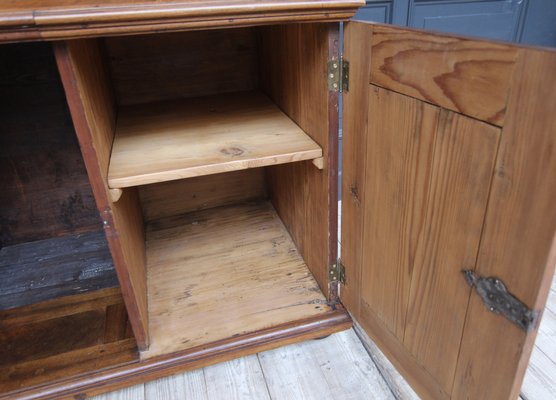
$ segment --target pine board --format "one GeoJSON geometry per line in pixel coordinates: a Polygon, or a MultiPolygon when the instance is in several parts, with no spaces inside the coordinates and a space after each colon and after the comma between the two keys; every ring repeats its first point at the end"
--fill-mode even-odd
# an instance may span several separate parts
{"type": "Polygon", "coordinates": [[[304,318],[323,314],[330,310],[322,293],[272,206],[267,202],[216,208],[165,219],[149,224],[147,228],[147,273],[148,287],[150,348],[142,353],[143,359],[179,351],[244,333],[251,332],[304,318]]]}
{"type": "Polygon", "coordinates": [[[322,157],[322,149],[274,104],[263,94],[256,92],[237,93],[125,107],[121,108],[117,123],[108,176],[109,187],[121,188],[244,169],[312,159],[322,157]]]}

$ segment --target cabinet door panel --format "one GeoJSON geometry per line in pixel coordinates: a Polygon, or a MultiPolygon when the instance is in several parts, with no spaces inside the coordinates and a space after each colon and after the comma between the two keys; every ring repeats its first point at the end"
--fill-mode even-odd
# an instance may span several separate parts
{"type": "Polygon", "coordinates": [[[355,22],[346,25],[345,56],[350,62],[350,91],[344,94],[344,170],[342,216],[342,256],[346,270],[346,282],[341,291],[342,300],[351,313],[394,363],[420,395],[426,398],[505,398],[517,396],[536,330],[526,332],[505,318],[488,311],[463,278],[462,270],[470,269],[483,276],[494,276],[507,283],[510,291],[532,308],[542,311],[555,263],[556,208],[552,206],[556,193],[556,124],[550,110],[556,108],[556,53],[355,22]]]}

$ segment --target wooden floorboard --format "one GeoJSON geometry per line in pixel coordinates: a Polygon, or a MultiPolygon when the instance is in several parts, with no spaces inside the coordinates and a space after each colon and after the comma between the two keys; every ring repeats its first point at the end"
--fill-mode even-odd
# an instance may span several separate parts
{"type": "Polygon", "coordinates": [[[322,339],[303,342],[265,352],[146,383],[122,390],[94,397],[93,400],[126,400],[132,398],[142,400],[172,400],[176,399],[199,400],[245,399],[300,400],[315,400],[334,399],[341,400],[396,399],[352,329],[322,339]]]}

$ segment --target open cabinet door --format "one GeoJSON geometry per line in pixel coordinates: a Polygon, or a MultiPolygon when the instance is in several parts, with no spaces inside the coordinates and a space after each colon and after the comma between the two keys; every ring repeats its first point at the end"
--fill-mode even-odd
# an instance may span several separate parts
{"type": "Polygon", "coordinates": [[[534,312],[542,313],[556,262],[556,52],[370,24],[349,22],[345,30],[345,58],[350,62],[349,91],[344,94],[343,159],[342,256],[346,279],[340,295],[344,305],[422,397],[440,399],[514,399],[518,396],[540,318],[519,312],[516,297],[534,312]],[[495,277],[501,281],[478,281],[472,290],[465,278],[464,270],[472,271],[467,278],[495,277]],[[515,321],[493,311],[507,307],[515,321]],[[476,288],[495,302],[486,307],[476,288]],[[514,297],[504,295],[501,282],[514,297]]]}

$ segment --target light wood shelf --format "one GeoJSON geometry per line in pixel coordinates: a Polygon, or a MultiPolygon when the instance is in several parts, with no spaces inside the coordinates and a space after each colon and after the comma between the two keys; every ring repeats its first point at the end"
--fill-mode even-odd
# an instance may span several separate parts
{"type": "Polygon", "coordinates": [[[241,334],[248,333],[309,317],[317,316],[330,311],[325,298],[296,248],[284,225],[269,202],[256,203],[222,207],[162,219],[147,226],[147,272],[150,348],[140,356],[144,359],[176,352],[241,334]]]}
{"type": "Polygon", "coordinates": [[[119,111],[108,176],[108,183],[111,188],[122,188],[198,176],[304,160],[310,160],[322,157],[322,149],[273,103],[260,92],[242,92],[199,98],[122,107],[119,111]]]}

